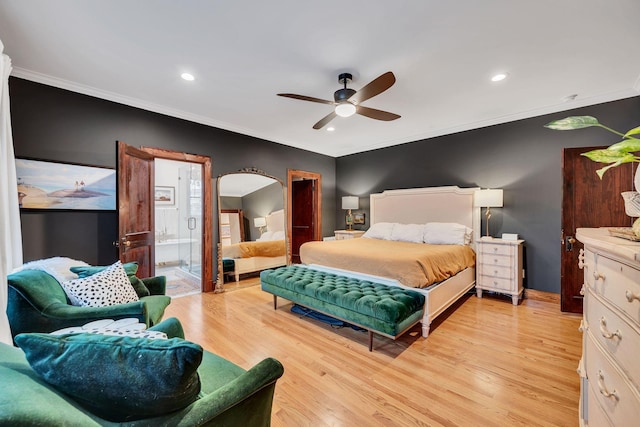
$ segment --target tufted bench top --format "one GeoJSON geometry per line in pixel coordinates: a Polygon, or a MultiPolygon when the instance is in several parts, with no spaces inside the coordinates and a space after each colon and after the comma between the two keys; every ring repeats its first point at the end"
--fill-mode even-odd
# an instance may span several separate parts
{"type": "Polygon", "coordinates": [[[423,309],[425,298],[423,294],[413,291],[350,277],[342,276],[299,266],[294,265],[261,272],[261,278],[262,282],[308,296],[328,304],[369,316],[383,322],[392,323],[398,323],[406,319],[415,313],[423,309]]]}

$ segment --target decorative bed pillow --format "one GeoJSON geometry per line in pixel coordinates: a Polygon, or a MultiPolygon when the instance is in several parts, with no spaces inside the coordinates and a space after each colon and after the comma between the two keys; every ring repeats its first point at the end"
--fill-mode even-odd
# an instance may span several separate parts
{"type": "Polygon", "coordinates": [[[380,239],[387,240],[391,240],[391,237],[394,226],[394,223],[390,223],[380,222],[381,223],[372,224],[370,228],[364,233],[362,237],[380,239]]]}
{"type": "Polygon", "coordinates": [[[462,245],[469,244],[472,230],[465,226],[457,223],[445,223],[431,222],[424,225],[424,242],[431,244],[453,244],[462,245]]]}
{"type": "Polygon", "coordinates": [[[266,231],[257,239],[255,240],[260,241],[267,241],[272,240],[273,231],[266,231]]]}
{"type": "Polygon", "coordinates": [[[284,231],[278,230],[280,231],[274,231],[272,236],[271,239],[272,240],[283,240],[285,239],[285,235],[284,231]]]}
{"type": "Polygon", "coordinates": [[[392,229],[391,236],[390,240],[396,241],[400,241],[418,243],[423,243],[424,229],[424,224],[403,224],[395,223],[392,229]]]}
{"type": "Polygon", "coordinates": [[[77,278],[77,276],[73,271],[74,266],[89,266],[86,262],[73,259],[66,257],[53,257],[51,258],[42,259],[29,262],[13,270],[13,273],[24,270],[41,270],[54,277],[57,281],[61,283],[65,281],[77,278]]]}
{"type": "Polygon", "coordinates": [[[138,296],[119,260],[116,263],[97,273],[86,277],[60,283],[73,305],[83,306],[98,307],[122,304],[139,300],[138,296]]]}
{"type": "MultiPolygon", "coordinates": [[[[139,266],[137,262],[130,262],[122,264],[122,265],[139,298],[150,295],[150,291],[142,281],[136,275],[139,266]]],[[[70,271],[77,274],[79,278],[85,278],[100,272],[109,267],[110,266],[93,266],[87,265],[85,266],[79,266],[71,267],[70,271]]]]}
{"type": "Polygon", "coordinates": [[[16,335],[15,341],[23,350],[32,369],[55,388],[67,394],[94,414],[110,421],[121,422],[157,416],[184,408],[197,399],[201,386],[197,370],[202,360],[203,350],[200,345],[178,338],[155,340],[151,339],[89,334],[63,335],[58,336],[38,333],[26,333],[16,335]]]}

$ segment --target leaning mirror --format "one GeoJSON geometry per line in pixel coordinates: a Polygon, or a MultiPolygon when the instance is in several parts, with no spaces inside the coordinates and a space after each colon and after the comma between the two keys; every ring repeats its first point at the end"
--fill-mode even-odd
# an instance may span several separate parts
{"type": "Polygon", "coordinates": [[[285,193],[282,181],[256,169],[245,169],[240,171],[219,176],[217,184],[218,196],[218,215],[219,231],[218,254],[218,272],[217,291],[223,291],[225,283],[234,282],[237,286],[242,276],[287,264],[288,240],[286,234],[286,224],[285,193]]]}

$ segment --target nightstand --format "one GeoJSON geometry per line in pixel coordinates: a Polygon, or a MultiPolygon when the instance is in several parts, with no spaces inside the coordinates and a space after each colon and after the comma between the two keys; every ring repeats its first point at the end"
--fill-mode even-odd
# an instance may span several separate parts
{"type": "Polygon", "coordinates": [[[478,298],[482,298],[482,291],[484,290],[511,295],[513,305],[517,305],[519,300],[523,295],[523,246],[524,240],[505,240],[497,238],[486,238],[476,241],[476,290],[478,298]]]}
{"type": "Polygon", "coordinates": [[[362,235],[366,232],[362,230],[335,230],[334,232],[336,241],[337,240],[342,240],[362,237],[362,235]]]}

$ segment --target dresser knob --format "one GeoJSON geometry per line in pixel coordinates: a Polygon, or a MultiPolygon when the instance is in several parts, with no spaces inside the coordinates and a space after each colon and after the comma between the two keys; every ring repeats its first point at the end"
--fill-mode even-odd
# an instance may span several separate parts
{"type": "Polygon", "coordinates": [[[605,279],[605,275],[596,271],[596,272],[593,273],[595,280],[600,280],[600,279],[604,280],[605,279]]]}
{"type": "Polygon", "coordinates": [[[607,329],[606,320],[603,316],[600,320],[600,330],[603,337],[607,339],[613,339],[616,337],[621,340],[622,338],[620,331],[618,330],[612,333],[607,329]]]}
{"type": "Polygon", "coordinates": [[[604,383],[604,376],[601,370],[599,370],[598,373],[598,381],[597,381],[600,393],[604,396],[608,398],[612,398],[616,400],[620,400],[615,389],[611,391],[609,391],[604,383]]]}
{"type": "Polygon", "coordinates": [[[625,294],[627,301],[631,303],[634,300],[639,300],[640,302],[640,295],[635,294],[632,292],[628,290],[626,290],[625,294]]]}

